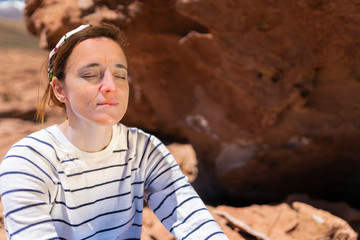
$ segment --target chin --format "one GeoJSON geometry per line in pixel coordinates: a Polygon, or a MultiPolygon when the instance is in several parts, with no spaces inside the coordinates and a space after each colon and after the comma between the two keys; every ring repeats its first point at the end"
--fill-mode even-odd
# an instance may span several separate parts
{"type": "Polygon", "coordinates": [[[116,124],[120,122],[122,118],[106,118],[104,119],[98,119],[96,122],[100,124],[105,125],[111,126],[116,124]]]}
{"type": "Polygon", "coordinates": [[[111,126],[116,124],[120,121],[107,120],[103,120],[105,121],[98,121],[96,122],[102,125],[111,126]]]}

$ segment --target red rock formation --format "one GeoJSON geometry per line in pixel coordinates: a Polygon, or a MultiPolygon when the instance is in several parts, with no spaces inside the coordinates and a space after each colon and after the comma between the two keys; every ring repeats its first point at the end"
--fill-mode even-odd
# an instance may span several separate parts
{"type": "Polygon", "coordinates": [[[304,203],[298,202],[294,202],[291,206],[285,203],[273,206],[265,205],[255,205],[243,208],[236,208],[225,206],[220,206],[212,210],[216,219],[220,224],[231,240],[247,239],[245,233],[251,233],[250,235],[259,237],[257,239],[267,240],[270,239],[346,239],[357,240],[357,235],[345,221],[332,215],[328,212],[318,209],[304,203]]]}
{"type": "MultiPolygon", "coordinates": [[[[285,203],[271,206],[269,205],[253,205],[248,207],[236,208],[227,206],[209,207],[214,217],[230,240],[235,240],[255,239],[264,240],[275,239],[279,240],[292,239],[338,239],[357,240],[357,234],[345,221],[325,211],[300,202],[295,202],[290,205],[285,203]]],[[[165,228],[149,208],[145,208],[144,213],[143,230],[141,239],[148,240],[152,239],[173,240],[174,238],[165,228]]]]}
{"type": "Polygon", "coordinates": [[[286,1],[268,0],[257,1],[179,0],[162,1],[156,0],[143,1],[88,0],[70,1],[42,0],[28,0],[26,4],[25,17],[29,30],[40,37],[42,47],[51,48],[62,34],[80,23],[108,22],[116,24],[124,30],[130,43],[129,59],[132,90],[131,104],[125,122],[166,135],[188,140],[194,147],[199,158],[199,177],[194,184],[203,196],[218,197],[224,188],[231,197],[246,201],[272,201],[281,199],[291,192],[307,192],[315,196],[359,202],[359,164],[360,128],[358,123],[360,118],[360,70],[359,65],[360,5],[354,0],[337,0],[333,1],[315,0],[286,1]]]}

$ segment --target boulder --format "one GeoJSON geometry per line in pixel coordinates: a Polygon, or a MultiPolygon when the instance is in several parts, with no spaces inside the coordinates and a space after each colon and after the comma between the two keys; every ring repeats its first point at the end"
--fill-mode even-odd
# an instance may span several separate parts
{"type": "Polygon", "coordinates": [[[131,86],[130,108],[123,122],[176,140],[187,141],[193,145],[199,160],[199,173],[194,185],[202,196],[209,200],[221,197],[243,202],[259,202],[278,201],[295,192],[306,192],[315,197],[347,201],[353,204],[360,203],[359,187],[360,183],[360,125],[360,57],[359,41],[360,29],[360,6],[356,0],[337,0],[333,1],[313,0],[288,1],[178,0],[165,1],[153,0],[146,1],[134,0],[121,1],[107,0],[84,1],[28,0],[26,4],[25,17],[29,30],[40,38],[41,47],[50,49],[65,32],[78,25],[87,23],[108,22],[119,26],[125,33],[130,44],[129,59],[131,86]]]}
{"type": "Polygon", "coordinates": [[[211,209],[216,220],[220,225],[231,240],[254,239],[268,240],[271,239],[287,239],[291,240],[300,239],[339,239],[356,240],[358,235],[349,225],[348,223],[326,211],[316,208],[301,202],[295,202],[290,205],[283,203],[276,205],[254,205],[247,207],[237,208],[226,206],[220,206],[211,209]],[[249,235],[253,237],[250,239],[249,235]]]}
{"type": "MultiPolygon", "coordinates": [[[[262,240],[277,239],[281,240],[316,239],[330,239],[357,240],[358,235],[347,222],[327,211],[315,208],[305,203],[296,201],[292,203],[284,203],[272,205],[253,205],[246,207],[234,207],[222,205],[217,207],[207,206],[217,222],[229,239],[234,240],[257,239],[262,240]]],[[[171,240],[175,239],[165,228],[148,207],[144,207],[144,213],[142,235],[141,239],[154,239],[171,240]]]]}

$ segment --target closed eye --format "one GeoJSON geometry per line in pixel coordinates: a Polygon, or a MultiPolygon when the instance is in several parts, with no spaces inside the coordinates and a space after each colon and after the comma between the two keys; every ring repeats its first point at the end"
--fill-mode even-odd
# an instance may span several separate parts
{"type": "Polygon", "coordinates": [[[113,72],[113,76],[115,79],[122,80],[126,80],[127,78],[127,72],[125,70],[121,69],[119,70],[117,70],[113,72]]]}
{"type": "Polygon", "coordinates": [[[95,66],[85,66],[85,67],[80,69],[79,74],[80,77],[86,80],[90,81],[94,81],[100,78],[101,73],[99,67],[95,66]]]}
{"type": "Polygon", "coordinates": [[[114,77],[116,78],[125,80],[127,78],[124,76],[119,76],[115,75],[114,77]]]}
{"type": "Polygon", "coordinates": [[[86,79],[87,78],[93,78],[97,76],[95,75],[83,75],[85,76],[81,76],[86,79]]]}

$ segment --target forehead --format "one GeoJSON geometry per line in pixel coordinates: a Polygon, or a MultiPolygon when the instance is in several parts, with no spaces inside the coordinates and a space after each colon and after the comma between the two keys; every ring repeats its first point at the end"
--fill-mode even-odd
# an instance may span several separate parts
{"type": "Polygon", "coordinates": [[[68,66],[73,65],[79,65],[88,64],[89,62],[102,63],[100,64],[112,63],[112,64],[116,63],[120,63],[127,67],[127,63],[125,55],[121,47],[114,40],[107,38],[102,37],[100,38],[94,38],[85,40],[79,43],[73,50],[68,60],[68,66]]]}

